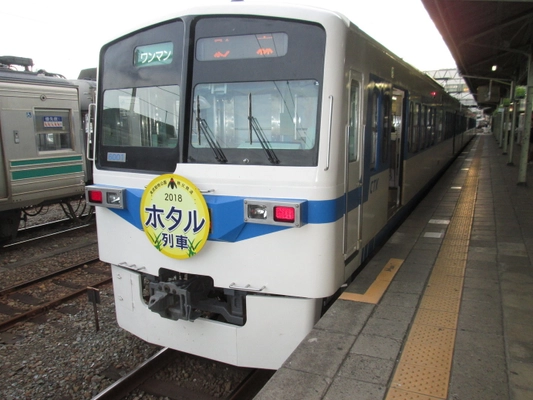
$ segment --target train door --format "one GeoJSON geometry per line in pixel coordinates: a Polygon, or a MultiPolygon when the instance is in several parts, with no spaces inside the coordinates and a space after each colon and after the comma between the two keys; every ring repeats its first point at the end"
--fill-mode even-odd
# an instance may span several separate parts
{"type": "MultiPolygon", "coordinates": [[[[3,145],[3,136],[1,122],[2,122],[1,109],[0,112],[0,200],[5,200],[8,196],[8,185],[6,173],[5,169],[5,165],[3,145]]],[[[1,99],[0,101],[0,107],[1,105],[1,99]]]]}
{"type": "Polygon", "coordinates": [[[361,143],[362,121],[362,75],[351,70],[350,77],[349,108],[348,113],[348,123],[346,131],[346,148],[345,193],[346,211],[344,221],[344,253],[346,259],[358,251],[360,246],[361,233],[362,193],[361,143]]]}
{"type": "Polygon", "coordinates": [[[402,154],[403,108],[405,96],[405,92],[394,87],[393,91],[391,107],[392,118],[389,155],[390,153],[389,176],[388,211],[389,217],[393,215],[400,206],[401,192],[401,176],[402,154]]]}

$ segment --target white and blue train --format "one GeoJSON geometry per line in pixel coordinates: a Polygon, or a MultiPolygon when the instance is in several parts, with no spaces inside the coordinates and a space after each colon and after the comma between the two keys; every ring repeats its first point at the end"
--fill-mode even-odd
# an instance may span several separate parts
{"type": "Polygon", "coordinates": [[[112,265],[118,324],[148,342],[236,365],[273,369],[279,368],[321,316],[325,299],[334,295],[464,147],[473,133],[472,121],[460,111],[460,105],[433,80],[396,57],[338,13],[314,8],[240,3],[194,8],[185,13],[135,31],[104,45],[100,54],[94,164],[94,185],[87,188],[87,200],[96,207],[100,258],[112,265]]]}

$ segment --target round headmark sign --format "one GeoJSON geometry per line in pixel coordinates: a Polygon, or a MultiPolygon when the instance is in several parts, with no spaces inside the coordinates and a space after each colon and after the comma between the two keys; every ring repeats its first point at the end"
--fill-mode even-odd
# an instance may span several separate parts
{"type": "Polygon", "coordinates": [[[206,243],[210,227],[210,218],[206,202],[199,190],[188,180],[175,174],[165,174],[156,178],[149,183],[142,196],[140,210],[144,231],[151,242],[157,250],[170,257],[181,259],[189,258],[198,253],[206,243]]]}

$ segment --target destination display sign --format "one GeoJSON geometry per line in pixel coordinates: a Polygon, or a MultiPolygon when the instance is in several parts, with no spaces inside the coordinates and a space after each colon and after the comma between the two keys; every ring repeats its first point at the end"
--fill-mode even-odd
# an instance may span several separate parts
{"type": "Polygon", "coordinates": [[[134,65],[140,67],[163,65],[170,64],[173,58],[173,42],[163,42],[165,43],[160,43],[141,46],[136,47],[134,51],[134,65]]]}
{"type": "Polygon", "coordinates": [[[197,41],[196,57],[200,61],[209,61],[228,60],[258,58],[264,58],[281,57],[287,54],[288,46],[288,35],[285,33],[266,33],[262,34],[256,34],[221,37],[202,38],[197,41]]]}

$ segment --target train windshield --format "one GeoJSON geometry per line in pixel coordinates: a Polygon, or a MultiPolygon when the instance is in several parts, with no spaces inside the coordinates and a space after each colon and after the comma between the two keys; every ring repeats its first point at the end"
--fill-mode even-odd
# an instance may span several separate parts
{"type": "Polygon", "coordinates": [[[99,68],[96,161],[99,168],[122,169],[142,171],[173,172],[178,163],[299,166],[317,166],[321,99],[323,83],[326,35],[323,27],[318,24],[294,20],[243,15],[199,15],[168,21],[139,30],[110,43],[102,49],[99,68]]]}
{"type": "Polygon", "coordinates": [[[178,138],[179,108],[179,86],[175,85],[163,86],[109,90],[105,92],[104,97],[102,129],[102,144],[108,146],[167,147],[176,147],[178,138]]]}
{"type": "Polygon", "coordinates": [[[211,16],[199,18],[194,26],[195,52],[191,62],[192,70],[190,107],[187,111],[187,118],[190,122],[185,131],[187,148],[186,160],[190,162],[205,163],[294,166],[316,166],[318,161],[318,134],[320,101],[324,68],[325,46],[325,33],[322,27],[316,24],[300,21],[243,16],[211,16]]]}
{"type": "Polygon", "coordinates": [[[200,84],[195,87],[193,95],[194,100],[191,145],[195,150],[209,148],[212,152],[196,153],[204,162],[206,157],[222,162],[243,162],[280,164],[283,160],[282,154],[286,156],[289,149],[295,152],[290,157],[294,158],[297,153],[312,150],[316,143],[316,128],[319,86],[316,80],[296,80],[290,81],[247,82],[216,84],[200,84]],[[235,159],[230,161],[224,150],[230,150],[235,159]],[[241,150],[240,154],[234,150],[241,150]]]}

